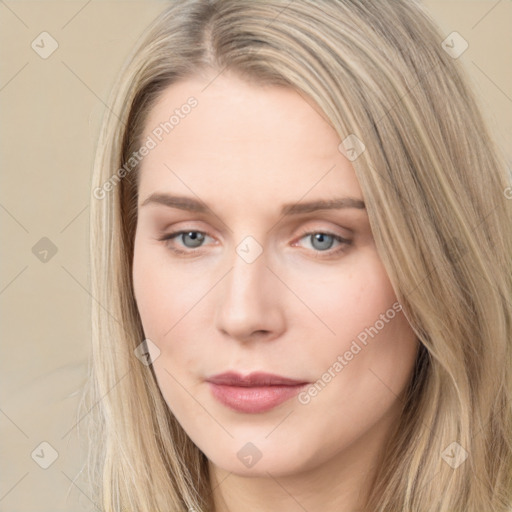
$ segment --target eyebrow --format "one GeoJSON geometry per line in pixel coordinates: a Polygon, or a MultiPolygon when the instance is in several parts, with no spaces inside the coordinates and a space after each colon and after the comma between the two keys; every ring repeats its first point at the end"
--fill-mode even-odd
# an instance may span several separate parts
{"type": "MultiPolygon", "coordinates": [[[[328,200],[318,200],[307,202],[303,202],[283,205],[281,211],[281,216],[309,213],[321,210],[343,209],[350,208],[363,210],[366,207],[364,201],[351,197],[342,197],[328,200]]],[[[140,204],[141,208],[149,204],[162,205],[171,208],[175,208],[197,213],[207,213],[212,210],[203,202],[193,198],[184,196],[176,196],[164,193],[153,193],[140,204]]]]}

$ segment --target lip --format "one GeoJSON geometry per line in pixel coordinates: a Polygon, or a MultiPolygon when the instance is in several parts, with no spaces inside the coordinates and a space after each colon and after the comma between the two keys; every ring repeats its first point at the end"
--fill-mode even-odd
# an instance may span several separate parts
{"type": "Polygon", "coordinates": [[[227,372],[205,379],[208,383],[213,396],[222,404],[238,412],[249,413],[262,413],[270,410],[297,395],[308,382],[262,372],[255,372],[245,376],[234,372],[227,372]]]}

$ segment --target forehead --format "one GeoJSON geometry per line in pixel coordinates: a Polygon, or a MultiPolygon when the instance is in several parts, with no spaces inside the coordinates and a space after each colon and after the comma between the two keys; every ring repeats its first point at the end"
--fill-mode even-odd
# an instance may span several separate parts
{"type": "Polygon", "coordinates": [[[143,139],[151,138],[157,143],[141,163],[140,195],[168,185],[177,186],[183,192],[192,190],[213,191],[228,186],[237,188],[241,193],[245,190],[268,192],[270,188],[291,200],[296,200],[312,188],[329,191],[335,187],[337,192],[347,192],[353,195],[360,195],[360,189],[351,164],[338,149],[341,140],[314,103],[292,89],[279,86],[251,84],[231,74],[223,73],[209,82],[199,78],[188,79],[168,86],[147,116],[143,139]]]}

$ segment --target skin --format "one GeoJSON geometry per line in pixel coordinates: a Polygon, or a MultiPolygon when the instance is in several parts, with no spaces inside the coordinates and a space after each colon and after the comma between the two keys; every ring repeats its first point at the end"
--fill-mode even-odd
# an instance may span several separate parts
{"type": "MultiPolygon", "coordinates": [[[[396,302],[396,296],[376,249],[365,208],[326,209],[295,215],[281,215],[282,205],[346,197],[365,200],[351,163],[338,149],[341,139],[311,102],[289,88],[250,84],[225,71],[207,87],[207,78],[193,78],[171,85],[162,94],[147,118],[144,139],[193,95],[199,103],[141,162],[133,274],[135,295],[145,334],[161,352],[152,364],[164,399],[186,432],[209,460],[216,511],[355,511],[361,508],[381,453],[398,420],[402,404],[399,398],[410,380],[418,346],[413,331],[400,311],[361,349],[306,405],[294,398],[265,413],[252,414],[233,411],[214,399],[204,378],[233,369],[245,375],[257,370],[314,383],[327,371],[366,327],[373,326],[396,302]],[[146,201],[155,192],[198,199],[210,207],[204,214],[146,201]],[[236,247],[248,236],[254,237],[263,252],[250,264],[237,254],[236,247]],[[262,459],[247,468],[236,455],[248,441],[257,447],[262,459]],[[203,244],[194,249],[192,238],[180,236],[162,242],[161,237],[181,230],[205,233],[203,244]],[[329,233],[351,242],[345,243],[328,237],[320,244],[310,233],[329,233]]],[[[257,245],[244,246],[252,255],[257,245]]]]}

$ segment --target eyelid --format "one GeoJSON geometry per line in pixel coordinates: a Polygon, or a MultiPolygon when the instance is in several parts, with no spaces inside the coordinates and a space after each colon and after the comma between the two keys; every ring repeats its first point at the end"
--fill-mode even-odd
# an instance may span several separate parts
{"type": "Polygon", "coordinates": [[[171,247],[170,242],[179,237],[180,235],[185,234],[192,232],[200,233],[206,237],[213,238],[204,231],[197,229],[192,229],[183,229],[163,234],[156,239],[162,242],[170,250],[178,254],[188,256],[193,256],[202,251],[203,246],[195,248],[187,248],[184,246],[180,246],[185,248],[181,249],[176,247],[171,247]]]}
{"type": "Polygon", "coordinates": [[[326,235],[333,237],[337,241],[339,245],[337,247],[328,249],[323,251],[317,250],[307,250],[311,253],[317,258],[325,258],[323,259],[333,258],[347,251],[350,245],[351,246],[353,241],[342,236],[332,232],[328,230],[316,229],[307,231],[303,232],[292,244],[292,246],[297,246],[299,241],[308,236],[320,233],[326,235]]]}
{"type": "MultiPolygon", "coordinates": [[[[300,238],[306,235],[316,234],[317,233],[321,233],[341,238],[346,241],[350,240],[338,232],[334,229],[332,229],[320,226],[313,226],[304,227],[299,228],[299,235],[295,238],[300,238]]],[[[348,231],[348,232],[352,233],[352,231],[344,227],[344,231],[348,231]]]]}
{"type": "MultiPolygon", "coordinates": [[[[328,249],[323,251],[315,250],[307,250],[319,258],[333,256],[341,252],[347,251],[347,247],[351,245],[353,241],[342,236],[328,229],[316,228],[304,228],[291,244],[293,246],[297,246],[299,241],[306,237],[321,233],[334,238],[338,242],[339,246],[334,249],[328,249]]],[[[191,256],[202,251],[205,246],[200,246],[196,248],[187,248],[181,249],[174,247],[170,247],[170,244],[165,243],[172,241],[181,235],[193,232],[201,234],[212,239],[215,239],[205,231],[189,227],[162,234],[158,239],[160,242],[164,242],[166,246],[175,253],[191,256]]]]}

